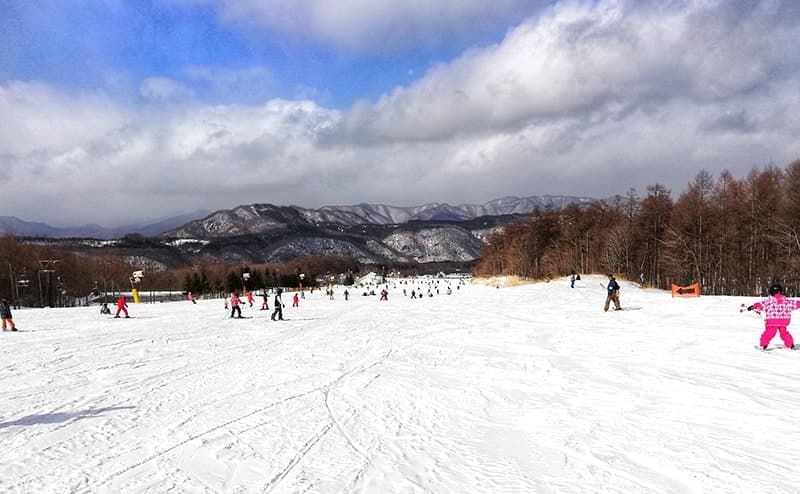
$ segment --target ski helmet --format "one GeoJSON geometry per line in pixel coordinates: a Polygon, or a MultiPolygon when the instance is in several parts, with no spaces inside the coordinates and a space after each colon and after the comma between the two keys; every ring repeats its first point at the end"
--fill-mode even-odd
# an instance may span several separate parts
{"type": "Polygon", "coordinates": [[[778,283],[774,283],[769,286],[769,287],[768,291],[770,295],[782,294],[784,290],[782,285],[778,283]]]}

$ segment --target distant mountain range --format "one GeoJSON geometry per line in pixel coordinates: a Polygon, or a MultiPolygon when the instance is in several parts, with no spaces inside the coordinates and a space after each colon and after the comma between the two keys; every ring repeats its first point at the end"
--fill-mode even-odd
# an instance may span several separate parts
{"type": "MultiPolygon", "coordinates": [[[[207,261],[249,264],[280,263],[304,256],[340,255],[352,257],[362,264],[420,266],[446,265],[465,269],[478,260],[488,237],[510,223],[524,221],[535,208],[562,208],[573,203],[584,204],[591,202],[590,198],[557,196],[537,196],[524,198],[508,197],[480,205],[451,206],[440,202],[413,207],[362,204],[351,206],[328,206],[316,209],[266,204],[242,205],[229,210],[220,210],[180,224],[178,217],[142,227],[111,230],[92,226],[56,229],[40,223],[0,220],[0,231],[8,224],[16,236],[51,237],[43,243],[86,253],[114,253],[145,269],[159,269],[185,266],[207,261]],[[140,237],[124,235],[138,232],[140,237]],[[112,233],[123,232],[115,238],[112,233]]],[[[186,217],[201,215],[197,212],[186,217]]]]}
{"type": "Polygon", "coordinates": [[[108,228],[93,224],[70,227],[53,227],[44,223],[27,221],[11,216],[0,216],[0,233],[24,237],[113,239],[120,238],[127,234],[138,234],[149,237],[162,236],[185,238],[193,237],[204,238],[259,233],[285,221],[292,221],[292,215],[314,224],[369,225],[381,225],[402,224],[414,221],[466,221],[480,217],[530,213],[536,208],[552,207],[558,209],[574,203],[588,203],[594,199],[582,197],[545,195],[525,197],[507,197],[490,201],[481,205],[466,204],[451,206],[445,203],[432,203],[420,206],[404,207],[385,205],[360,204],[349,206],[325,206],[318,209],[311,209],[295,206],[275,207],[256,204],[239,206],[230,210],[222,210],[211,213],[201,210],[164,219],[154,223],[108,228]],[[276,211],[282,211],[278,218],[272,218],[276,211]],[[267,211],[271,212],[262,216],[267,211]]]}
{"type": "Polygon", "coordinates": [[[221,210],[163,233],[165,237],[205,239],[209,238],[264,233],[288,223],[303,222],[319,226],[341,225],[350,227],[360,225],[400,225],[416,221],[451,222],[463,222],[486,216],[498,216],[528,214],[536,208],[552,207],[558,209],[574,203],[585,204],[594,200],[589,198],[565,196],[533,196],[524,198],[508,197],[491,201],[481,205],[463,204],[455,207],[444,203],[432,203],[420,206],[402,207],[383,205],[361,204],[350,206],[325,206],[318,209],[309,209],[296,206],[276,206],[269,204],[242,205],[230,210],[221,210]]]}
{"type": "Polygon", "coordinates": [[[139,234],[145,236],[158,236],[164,232],[178,227],[191,221],[204,217],[210,213],[206,210],[199,210],[194,212],[168,218],[152,223],[126,226],[114,228],[108,228],[93,224],[70,227],[54,227],[44,223],[26,221],[13,216],[0,216],[0,235],[7,234],[23,237],[72,238],[113,239],[122,237],[127,234],[139,234]]]}

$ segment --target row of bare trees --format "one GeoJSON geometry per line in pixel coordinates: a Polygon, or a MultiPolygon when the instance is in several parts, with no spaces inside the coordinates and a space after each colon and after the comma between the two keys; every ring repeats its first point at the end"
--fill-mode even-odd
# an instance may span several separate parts
{"type": "MultiPolygon", "coordinates": [[[[15,306],[71,306],[86,303],[102,294],[110,294],[131,290],[131,273],[144,268],[116,253],[77,252],[48,245],[42,242],[18,240],[11,235],[0,237],[0,298],[10,299],[15,306]]],[[[353,258],[339,256],[301,257],[285,264],[272,264],[256,266],[244,266],[210,262],[198,263],[190,267],[171,269],[145,269],[144,281],[138,287],[143,294],[147,292],[192,292],[198,295],[217,295],[243,289],[256,290],[277,286],[292,287],[316,285],[316,279],[330,274],[357,273],[360,267],[353,258]]]]}
{"type": "Polygon", "coordinates": [[[648,186],[643,198],[631,188],[626,195],[584,206],[573,205],[562,210],[535,211],[527,223],[510,227],[490,238],[475,272],[480,275],[508,274],[541,279],[572,272],[612,272],[645,285],[666,288],[672,283],[682,285],[698,282],[702,285],[703,293],[737,295],[761,293],[771,281],[783,282],[792,293],[800,293],[800,159],[783,169],[773,166],[752,170],[746,177],[738,179],[724,171],[715,179],[706,171],[700,171],[684,192],[673,201],[670,191],[660,184],[648,186]]]}

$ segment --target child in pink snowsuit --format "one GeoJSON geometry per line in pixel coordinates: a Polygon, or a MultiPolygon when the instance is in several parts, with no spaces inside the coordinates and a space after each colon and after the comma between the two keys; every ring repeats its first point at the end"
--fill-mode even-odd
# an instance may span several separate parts
{"type": "Polygon", "coordinates": [[[769,287],[769,297],[753,304],[746,309],[751,310],[755,309],[760,311],[764,311],[766,316],[765,329],[760,338],[760,344],[762,349],[766,349],[769,343],[778,331],[786,347],[790,349],[794,348],[793,338],[787,329],[791,319],[791,312],[796,309],[800,308],[800,300],[787,299],[783,294],[783,287],[776,283],[769,287]]]}

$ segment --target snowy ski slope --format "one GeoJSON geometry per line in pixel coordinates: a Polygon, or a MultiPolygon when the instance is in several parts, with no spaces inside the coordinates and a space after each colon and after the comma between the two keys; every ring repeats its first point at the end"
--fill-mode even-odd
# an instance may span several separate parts
{"type": "MultiPolygon", "coordinates": [[[[467,285],[447,296],[440,281],[440,295],[412,301],[401,293],[418,285],[391,285],[388,303],[351,288],[351,300],[344,301],[339,288],[334,301],[317,292],[284,311],[286,322],[270,322],[268,312],[244,308],[250,319],[230,320],[220,299],[133,306],[129,320],[100,316],[97,308],[19,310],[13,315],[22,332],[0,334],[0,491],[27,493],[270,493],[800,493],[800,429],[800,351],[755,351],[763,322],[753,313],[739,314],[739,305],[756,299],[721,297],[671,299],[668,292],[643,290],[622,281],[621,304],[638,310],[603,313],[603,278],[587,277],[571,290],[566,280],[508,288],[467,285]]],[[[794,333],[800,341],[800,320],[794,333]]]]}

